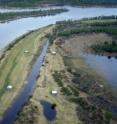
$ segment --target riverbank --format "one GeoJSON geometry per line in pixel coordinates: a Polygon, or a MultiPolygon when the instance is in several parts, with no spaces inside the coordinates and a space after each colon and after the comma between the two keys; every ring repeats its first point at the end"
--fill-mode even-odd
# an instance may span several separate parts
{"type": "Polygon", "coordinates": [[[31,17],[35,17],[42,16],[40,17],[45,16],[53,15],[53,16],[57,14],[64,13],[62,12],[67,12],[68,10],[69,9],[64,9],[60,8],[62,9],[54,9],[44,10],[32,11],[18,12],[12,12],[4,13],[0,13],[0,22],[4,23],[4,22],[13,20],[22,18],[31,17]]]}
{"type": "Polygon", "coordinates": [[[0,117],[1,119],[4,114],[4,113],[19,93],[23,87],[27,82],[26,81],[27,75],[28,75],[33,64],[37,55],[38,54],[39,54],[41,50],[44,43],[44,35],[45,37],[46,33],[51,32],[52,27],[50,26],[49,26],[35,31],[34,31],[31,33],[20,38],[10,46],[7,49],[4,54],[4,57],[1,59],[0,64],[0,84],[1,82],[0,89],[0,117]],[[7,88],[9,85],[13,87],[10,89],[7,88]],[[4,72],[3,70],[4,68],[4,72]]]}

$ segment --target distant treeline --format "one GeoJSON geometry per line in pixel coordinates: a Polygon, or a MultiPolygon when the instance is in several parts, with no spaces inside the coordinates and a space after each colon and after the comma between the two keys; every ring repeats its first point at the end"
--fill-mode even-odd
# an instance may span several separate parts
{"type": "Polygon", "coordinates": [[[100,20],[113,19],[117,19],[117,15],[113,15],[111,16],[100,16],[87,18],[83,18],[82,20],[100,20]]]}
{"type": "Polygon", "coordinates": [[[15,7],[27,7],[38,6],[42,4],[55,4],[57,1],[57,3],[62,0],[0,0],[0,6],[4,6],[8,7],[6,6],[15,7]]]}
{"type": "Polygon", "coordinates": [[[69,0],[71,4],[84,5],[90,5],[88,6],[92,5],[90,6],[95,5],[113,5],[117,4],[117,0],[69,0]]]}
{"type": "Polygon", "coordinates": [[[66,36],[66,37],[74,34],[87,33],[102,33],[100,32],[104,33],[103,32],[110,34],[117,35],[117,29],[115,28],[83,28],[79,29],[75,28],[73,29],[61,32],[58,33],[58,36],[66,36]]]}
{"type": "Polygon", "coordinates": [[[80,5],[85,5],[83,6],[87,5],[85,6],[89,5],[87,6],[98,5],[108,5],[106,6],[111,5],[117,5],[117,0],[0,0],[0,6],[5,6],[20,7],[27,7],[25,6],[29,7],[36,6],[43,4],[65,4],[80,5]]]}
{"type": "Polygon", "coordinates": [[[56,22],[56,28],[58,37],[59,36],[66,36],[64,37],[69,36],[74,34],[87,33],[91,33],[93,32],[98,33],[103,32],[114,35],[117,35],[117,16],[101,16],[103,17],[99,16],[101,17],[88,18],[82,19],[84,20],[74,21],[70,20],[66,21],[62,21],[56,22]]]}

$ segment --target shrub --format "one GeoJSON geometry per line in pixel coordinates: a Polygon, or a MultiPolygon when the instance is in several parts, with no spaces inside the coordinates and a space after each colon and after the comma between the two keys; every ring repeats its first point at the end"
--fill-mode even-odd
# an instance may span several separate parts
{"type": "Polygon", "coordinates": [[[109,121],[112,119],[112,112],[106,111],[104,115],[106,120],[109,121]]]}
{"type": "Polygon", "coordinates": [[[62,87],[61,90],[61,92],[65,95],[70,96],[68,95],[72,95],[72,93],[70,89],[66,87],[62,87]]]}

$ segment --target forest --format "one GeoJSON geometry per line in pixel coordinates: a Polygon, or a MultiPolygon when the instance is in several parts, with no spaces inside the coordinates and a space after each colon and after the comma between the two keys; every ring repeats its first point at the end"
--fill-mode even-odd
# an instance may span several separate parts
{"type": "Polygon", "coordinates": [[[37,6],[45,4],[63,5],[67,4],[74,5],[89,6],[96,5],[102,5],[106,6],[110,5],[108,6],[113,5],[117,5],[117,0],[0,0],[0,6],[7,7],[7,6],[14,7],[28,7],[37,6]]]}

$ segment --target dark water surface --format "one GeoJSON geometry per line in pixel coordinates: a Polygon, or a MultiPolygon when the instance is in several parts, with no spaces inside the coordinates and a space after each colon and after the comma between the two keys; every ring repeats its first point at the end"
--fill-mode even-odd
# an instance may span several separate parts
{"type": "Polygon", "coordinates": [[[52,104],[47,101],[43,100],[40,101],[40,102],[43,107],[43,111],[44,115],[45,116],[47,120],[52,121],[56,118],[56,115],[57,113],[55,108],[52,108],[52,104]]]}
{"type": "Polygon", "coordinates": [[[90,66],[95,69],[95,70],[103,75],[109,82],[112,87],[116,89],[117,87],[117,59],[113,57],[109,59],[107,56],[102,56],[90,54],[83,54],[82,56],[89,65],[90,66]]]}

